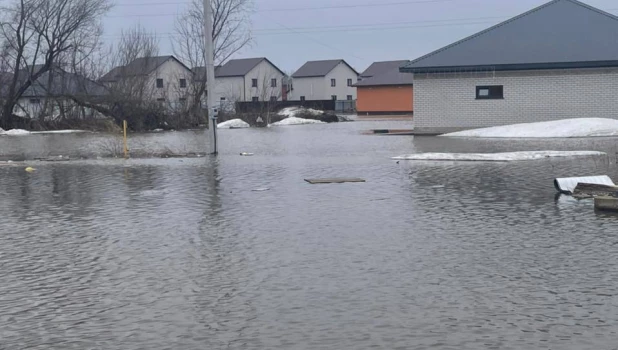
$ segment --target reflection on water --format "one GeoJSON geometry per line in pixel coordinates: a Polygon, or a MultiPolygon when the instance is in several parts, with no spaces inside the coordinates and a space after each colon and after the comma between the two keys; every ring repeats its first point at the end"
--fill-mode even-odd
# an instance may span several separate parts
{"type": "MultiPolygon", "coordinates": [[[[554,196],[553,177],[606,174],[618,179],[615,163],[606,159],[553,160],[515,163],[392,162],[387,157],[417,151],[575,149],[611,151],[616,140],[484,141],[427,138],[362,136],[359,131],[384,124],[356,123],[261,130],[221,131],[223,153],[218,159],[104,160],[37,165],[37,172],[29,175],[20,167],[0,167],[0,214],[0,349],[543,349],[613,349],[618,343],[618,216],[594,212],[592,202],[554,196]],[[316,186],[303,183],[305,177],[362,176],[368,183],[316,186]],[[237,156],[246,151],[256,153],[254,157],[237,156]],[[268,186],[269,191],[251,191],[268,186]]],[[[87,148],[89,137],[70,135],[67,139],[0,141],[4,155],[29,152],[28,142],[58,146],[61,153],[87,148]]],[[[146,148],[198,148],[202,141],[198,132],[144,136],[146,148]]],[[[396,122],[385,127],[406,127],[396,122]]]]}

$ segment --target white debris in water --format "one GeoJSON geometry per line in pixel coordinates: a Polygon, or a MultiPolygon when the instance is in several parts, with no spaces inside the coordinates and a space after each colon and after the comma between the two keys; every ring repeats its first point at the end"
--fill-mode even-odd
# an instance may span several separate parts
{"type": "Polygon", "coordinates": [[[601,118],[577,118],[546,122],[518,124],[478,129],[464,131],[446,134],[441,136],[450,137],[489,138],[570,138],[601,137],[618,136],[618,120],[601,118]]]}
{"type": "Polygon", "coordinates": [[[324,124],[326,123],[318,120],[306,119],[294,117],[289,117],[287,118],[282,120],[282,121],[275,123],[272,124],[272,126],[281,126],[296,125],[317,124],[324,124]]]}
{"type": "Polygon", "coordinates": [[[528,151],[525,152],[491,153],[424,153],[405,155],[391,158],[397,160],[437,161],[479,161],[498,162],[521,161],[535,160],[560,157],[603,156],[607,153],[592,151],[528,151]]]}
{"type": "Polygon", "coordinates": [[[223,129],[238,128],[249,128],[250,126],[249,124],[240,119],[235,119],[224,122],[223,122],[217,125],[217,128],[223,129]]]}
{"type": "Polygon", "coordinates": [[[32,133],[28,131],[21,129],[13,129],[11,130],[5,131],[2,135],[12,136],[16,136],[29,135],[32,133]]]}
{"type": "Polygon", "coordinates": [[[45,131],[29,132],[32,134],[67,134],[84,133],[88,133],[88,131],[82,130],[55,130],[53,131],[45,131]]]}
{"type": "Polygon", "coordinates": [[[289,107],[282,109],[278,114],[278,115],[288,117],[296,117],[297,115],[310,114],[310,115],[319,116],[324,114],[324,111],[301,107],[289,107]]]}

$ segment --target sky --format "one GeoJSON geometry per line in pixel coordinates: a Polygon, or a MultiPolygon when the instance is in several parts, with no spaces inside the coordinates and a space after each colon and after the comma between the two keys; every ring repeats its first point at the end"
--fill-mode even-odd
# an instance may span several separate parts
{"type": "MultiPolygon", "coordinates": [[[[308,60],[344,59],[360,73],[375,61],[414,59],[543,4],[549,0],[254,0],[251,18],[253,42],[232,58],[266,57],[285,72],[292,73],[308,60]]],[[[160,55],[173,54],[174,26],[175,19],[183,12],[190,0],[115,0],[115,6],[104,20],[105,29],[104,40],[111,43],[119,39],[121,31],[139,24],[160,37],[160,55]]],[[[618,15],[618,2],[614,0],[583,0],[587,4],[618,15]]]]}

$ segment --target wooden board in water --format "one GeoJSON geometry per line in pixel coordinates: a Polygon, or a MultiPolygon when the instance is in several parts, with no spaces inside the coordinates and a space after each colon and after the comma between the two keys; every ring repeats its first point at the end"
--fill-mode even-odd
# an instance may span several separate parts
{"type": "Polygon", "coordinates": [[[338,183],[336,184],[345,183],[357,183],[366,182],[366,180],[358,178],[327,178],[323,179],[305,179],[305,181],[311,184],[329,184],[338,183]]]}

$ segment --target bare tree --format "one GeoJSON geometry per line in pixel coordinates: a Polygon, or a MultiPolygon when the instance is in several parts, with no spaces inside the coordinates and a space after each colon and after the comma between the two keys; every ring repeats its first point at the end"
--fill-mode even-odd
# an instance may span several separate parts
{"type": "Polygon", "coordinates": [[[0,38],[9,58],[12,77],[5,96],[0,123],[5,127],[11,127],[14,122],[13,117],[13,109],[25,92],[41,77],[59,63],[62,57],[69,57],[76,52],[85,50],[85,46],[97,42],[101,32],[101,20],[103,15],[108,12],[111,7],[109,0],[14,0],[8,5],[1,9],[0,38]]]}
{"type": "MultiPolygon", "coordinates": [[[[214,16],[213,21],[213,33],[215,64],[220,64],[226,61],[233,55],[250,43],[252,39],[250,28],[250,12],[253,6],[252,0],[212,0],[211,4],[214,16]]],[[[199,67],[205,67],[204,47],[205,43],[204,36],[204,13],[202,0],[193,0],[186,12],[177,19],[175,29],[174,51],[177,56],[192,68],[199,67]]],[[[206,91],[206,69],[200,69],[194,72],[196,76],[192,88],[192,110],[199,109],[200,102],[206,91]]]]}

